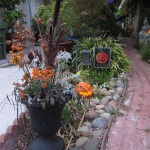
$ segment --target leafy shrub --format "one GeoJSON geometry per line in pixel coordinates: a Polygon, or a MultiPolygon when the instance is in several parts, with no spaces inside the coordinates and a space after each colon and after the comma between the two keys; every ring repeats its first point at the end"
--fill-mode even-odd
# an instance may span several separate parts
{"type": "MultiPolygon", "coordinates": [[[[78,65],[80,71],[81,69],[81,76],[82,78],[88,80],[92,84],[96,83],[101,84],[107,81],[112,77],[122,72],[127,72],[129,69],[129,62],[121,46],[121,44],[119,44],[117,40],[110,36],[109,37],[103,36],[104,37],[90,38],[83,38],[81,41],[77,41],[78,46],[79,44],[79,50],[78,48],[79,54],[78,53],[79,67],[78,65]],[[110,68],[102,69],[95,69],[91,66],[82,66],[81,61],[81,51],[85,49],[93,51],[96,47],[100,47],[111,48],[111,53],[110,68]]],[[[72,64],[72,67],[75,68],[75,46],[74,49],[72,64]]]]}
{"type": "Polygon", "coordinates": [[[140,50],[140,54],[141,54],[143,60],[149,63],[150,63],[150,44],[146,44],[148,45],[143,45],[140,50]]]}
{"type": "MultiPolygon", "coordinates": [[[[109,35],[117,36],[120,32],[122,32],[121,28],[118,26],[116,26],[115,18],[112,14],[110,7],[107,0],[81,0],[83,1],[77,0],[63,0],[61,3],[61,7],[60,11],[59,20],[60,23],[66,23],[66,26],[68,30],[73,31],[73,34],[76,35],[84,37],[95,37],[103,34],[106,33],[109,35]]],[[[48,5],[43,5],[39,7],[38,12],[35,17],[34,21],[36,17],[38,17],[42,18],[43,22],[44,25],[48,26],[48,24],[51,20],[54,8],[55,0],[52,0],[50,4],[48,5]]],[[[46,28],[49,29],[48,27],[46,28]]]]}

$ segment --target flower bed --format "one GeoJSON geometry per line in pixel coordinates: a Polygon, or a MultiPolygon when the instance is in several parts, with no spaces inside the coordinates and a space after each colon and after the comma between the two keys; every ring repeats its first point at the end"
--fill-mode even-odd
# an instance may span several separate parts
{"type": "MultiPolygon", "coordinates": [[[[116,115],[118,110],[117,109],[123,98],[124,94],[126,79],[126,74],[123,73],[118,76],[118,78],[110,78],[112,79],[105,84],[104,84],[99,87],[95,85],[93,90],[95,95],[99,96],[99,97],[91,98],[90,101],[86,99],[82,99],[81,103],[79,104],[75,103],[75,101],[70,101],[66,106],[64,109],[62,122],[62,126],[58,132],[57,134],[62,137],[65,141],[66,147],[66,149],[77,150],[81,149],[90,150],[95,150],[100,149],[103,145],[104,147],[104,138],[106,138],[106,132],[109,128],[109,125],[112,120],[112,117],[116,115]]],[[[23,148],[27,148],[29,144],[37,135],[33,132],[32,132],[29,124],[28,115],[26,115],[27,117],[26,121],[26,125],[22,128],[23,130],[18,139],[16,144],[13,146],[12,150],[22,149],[23,148]]]]}

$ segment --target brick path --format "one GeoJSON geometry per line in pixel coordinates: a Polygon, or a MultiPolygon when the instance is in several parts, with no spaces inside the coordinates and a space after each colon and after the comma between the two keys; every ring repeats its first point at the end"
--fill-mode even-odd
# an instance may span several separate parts
{"type": "Polygon", "coordinates": [[[136,51],[133,46],[135,44],[135,40],[130,38],[131,39],[125,39],[124,38],[123,43],[127,45],[125,48],[126,53],[131,61],[132,69],[129,76],[128,88],[127,89],[127,94],[132,101],[128,109],[126,109],[125,114],[124,116],[118,117],[116,121],[112,126],[109,133],[108,142],[106,150],[150,150],[150,65],[142,61],[140,56],[136,51]]]}

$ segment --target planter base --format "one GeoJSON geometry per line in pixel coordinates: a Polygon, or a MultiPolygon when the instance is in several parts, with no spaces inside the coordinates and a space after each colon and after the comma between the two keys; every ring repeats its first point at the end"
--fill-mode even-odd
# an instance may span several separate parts
{"type": "Polygon", "coordinates": [[[47,137],[46,135],[46,137],[42,136],[39,137],[32,142],[29,147],[29,150],[65,150],[65,146],[64,142],[60,137],[56,136],[47,137]]]}

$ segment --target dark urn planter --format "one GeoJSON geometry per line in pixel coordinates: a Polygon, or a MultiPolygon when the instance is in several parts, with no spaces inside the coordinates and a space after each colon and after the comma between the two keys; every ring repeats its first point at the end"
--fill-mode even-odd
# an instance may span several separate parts
{"type": "Polygon", "coordinates": [[[56,136],[56,133],[59,129],[61,125],[61,117],[63,109],[63,107],[55,106],[50,106],[45,109],[42,108],[41,104],[40,104],[36,103],[38,104],[34,104],[28,105],[30,104],[25,104],[28,110],[31,122],[31,126],[33,131],[37,133],[38,133],[39,137],[34,140],[33,141],[29,146],[29,150],[65,150],[65,145],[63,139],[59,138],[61,137],[56,136]]]}

